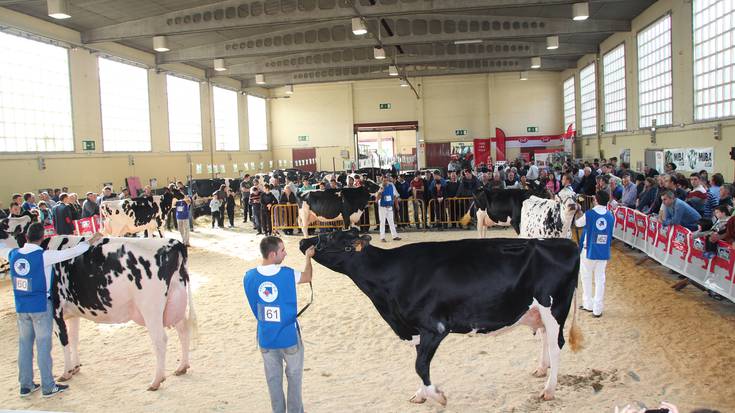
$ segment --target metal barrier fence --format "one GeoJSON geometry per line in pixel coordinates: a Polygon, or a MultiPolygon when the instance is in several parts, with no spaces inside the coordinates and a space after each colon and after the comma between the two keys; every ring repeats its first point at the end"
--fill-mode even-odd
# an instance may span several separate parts
{"type": "MultiPolygon", "coordinates": [[[[394,221],[396,225],[415,225],[418,223],[425,226],[427,221],[425,206],[423,200],[399,199],[394,210],[394,221]]],[[[291,230],[300,229],[298,222],[298,204],[275,204],[271,210],[271,221],[273,230],[291,230]]],[[[370,201],[364,211],[360,220],[357,225],[361,228],[368,228],[373,225],[379,226],[378,211],[378,206],[374,201],[370,201]]],[[[343,220],[341,219],[327,221],[315,221],[306,228],[311,229],[343,228],[343,220]]]]}
{"type": "Polygon", "coordinates": [[[445,198],[440,202],[434,198],[429,201],[427,215],[429,225],[446,224],[459,224],[462,218],[467,212],[474,199],[471,197],[459,197],[455,198],[445,198]]]}

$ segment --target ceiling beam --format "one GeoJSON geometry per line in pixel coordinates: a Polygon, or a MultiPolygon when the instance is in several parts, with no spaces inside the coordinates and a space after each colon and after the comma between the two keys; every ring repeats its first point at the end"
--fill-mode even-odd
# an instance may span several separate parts
{"type": "MultiPolygon", "coordinates": [[[[456,62],[450,62],[432,65],[409,66],[400,74],[409,78],[418,77],[489,73],[516,72],[534,70],[530,68],[530,59],[481,59],[456,62]]],[[[265,77],[266,87],[276,87],[291,84],[303,84],[376,79],[390,79],[385,66],[375,65],[370,67],[354,68],[336,68],[319,71],[307,71],[284,74],[275,74],[265,77]]],[[[543,59],[541,70],[558,71],[576,67],[576,60],[559,60],[543,59]]],[[[243,88],[262,86],[256,84],[254,78],[241,81],[243,88]]]]}
{"type": "MultiPolygon", "coordinates": [[[[384,68],[396,62],[399,66],[480,59],[498,59],[540,56],[545,57],[576,56],[597,52],[597,47],[593,45],[567,44],[557,50],[546,50],[546,43],[530,42],[497,41],[480,44],[457,45],[453,44],[428,44],[405,46],[406,55],[395,54],[393,50],[388,50],[388,59],[381,63],[384,68]]],[[[227,71],[219,72],[208,68],[207,77],[252,76],[256,74],[283,73],[308,70],[321,70],[335,68],[366,67],[382,65],[372,58],[372,48],[364,49],[346,49],[339,51],[316,53],[307,53],[275,57],[266,60],[261,59],[240,64],[228,65],[227,71]]]]}
{"type": "MultiPolygon", "coordinates": [[[[588,33],[610,33],[630,30],[630,22],[615,20],[589,20],[578,22],[567,19],[555,19],[528,17],[439,15],[417,15],[383,20],[392,28],[393,36],[383,36],[381,40],[384,45],[402,45],[423,43],[444,42],[473,39],[494,40],[544,37],[550,35],[576,35],[588,33]]],[[[256,56],[361,47],[372,47],[377,43],[372,36],[353,36],[349,23],[328,23],[313,24],[307,29],[287,29],[272,33],[250,36],[217,43],[170,51],[156,56],[158,64],[222,58],[256,56]]],[[[378,28],[375,21],[371,21],[370,33],[377,33],[378,28]]]]}
{"type": "MultiPolygon", "coordinates": [[[[350,0],[280,0],[262,1],[228,0],[204,6],[189,8],[160,15],[82,31],[82,40],[86,43],[113,41],[157,35],[171,35],[245,28],[336,20],[343,20],[356,15],[350,0]]],[[[575,0],[353,0],[362,17],[370,18],[425,13],[471,12],[477,10],[486,10],[519,7],[537,7],[570,4],[575,0]]],[[[630,0],[591,0],[590,3],[618,3],[630,0]]]]}

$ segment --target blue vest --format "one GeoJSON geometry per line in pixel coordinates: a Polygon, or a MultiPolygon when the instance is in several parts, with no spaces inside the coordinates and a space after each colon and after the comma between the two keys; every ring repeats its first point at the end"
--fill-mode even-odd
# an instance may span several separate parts
{"type": "Polygon", "coordinates": [[[380,201],[380,206],[383,207],[393,206],[395,193],[394,195],[393,185],[388,184],[384,189],[380,201]]]}
{"type": "Polygon", "coordinates": [[[587,249],[586,258],[594,260],[609,260],[612,237],[614,226],[614,217],[609,210],[604,214],[600,214],[591,209],[585,213],[585,218],[586,224],[580,240],[580,247],[586,246],[587,249]],[[585,246],[585,239],[587,241],[585,246]]]}
{"type": "Polygon", "coordinates": [[[31,313],[46,312],[48,303],[46,279],[45,277],[43,257],[43,250],[34,251],[28,254],[21,254],[18,249],[13,249],[9,255],[9,262],[16,308],[16,313],[31,313]]]}
{"type": "Polygon", "coordinates": [[[184,200],[180,200],[176,202],[176,219],[179,220],[188,220],[189,218],[189,206],[184,200]]]}
{"type": "Polygon", "coordinates": [[[257,334],[259,346],[265,349],[281,349],[291,347],[298,343],[297,309],[297,296],[293,269],[286,267],[281,267],[280,271],[272,276],[264,276],[255,269],[249,270],[245,275],[243,282],[246,296],[252,311],[257,320],[257,334]]]}

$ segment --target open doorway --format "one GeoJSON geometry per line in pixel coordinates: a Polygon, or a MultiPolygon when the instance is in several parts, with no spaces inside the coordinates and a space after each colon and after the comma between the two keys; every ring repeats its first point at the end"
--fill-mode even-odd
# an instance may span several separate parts
{"type": "Polygon", "coordinates": [[[396,122],[394,123],[358,124],[354,125],[356,151],[357,155],[357,168],[380,167],[386,169],[396,166],[401,170],[415,170],[417,166],[416,148],[417,140],[418,122],[396,122]]]}

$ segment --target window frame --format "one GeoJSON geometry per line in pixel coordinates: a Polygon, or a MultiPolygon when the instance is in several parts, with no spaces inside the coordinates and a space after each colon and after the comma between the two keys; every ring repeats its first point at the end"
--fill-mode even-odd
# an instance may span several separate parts
{"type": "MultiPolygon", "coordinates": [[[[168,149],[168,153],[195,153],[204,152],[204,123],[202,119],[202,103],[201,80],[186,75],[173,72],[169,72],[165,74],[166,84],[165,92],[166,102],[167,121],[168,149]],[[199,132],[201,149],[172,149],[171,128],[171,111],[169,103],[169,77],[175,77],[184,80],[194,82],[198,88],[199,100],[199,132]]],[[[211,111],[214,106],[211,98],[209,110],[211,111]]],[[[212,122],[213,120],[213,112],[212,114],[212,122]]],[[[212,144],[215,141],[214,138],[212,144]]]]}
{"type": "Polygon", "coordinates": [[[627,57],[626,42],[623,41],[603,53],[601,60],[602,64],[602,96],[603,106],[602,110],[604,130],[603,133],[621,133],[629,131],[628,104],[627,84],[628,80],[627,71],[627,63],[626,61],[627,57]],[[624,96],[623,101],[625,105],[624,111],[625,115],[625,127],[621,130],[609,131],[607,127],[608,122],[607,118],[606,103],[607,105],[605,86],[605,67],[604,60],[606,55],[622,46],[623,50],[623,80],[624,86],[622,91],[624,96]]]}
{"type": "Polygon", "coordinates": [[[28,40],[35,41],[49,45],[59,47],[65,49],[67,58],[67,73],[69,88],[68,98],[69,102],[72,139],[72,150],[36,151],[0,151],[0,157],[16,156],[21,155],[50,154],[69,154],[76,153],[78,149],[75,123],[75,111],[72,93],[72,78],[70,49],[70,45],[53,39],[18,30],[9,28],[0,30],[4,34],[23,38],[28,40]]]}
{"type": "Polygon", "coordinates": [[[267,152],[271,150],[268,140],[269,140],[270,131],[269,128],[269,118],[267,100],[265,97],[260,96],[253,94],[246,94],[246,106],[248,111],[248,151],[253,152],[267,152]],[[264,101],[265,111],[265,124],[266,128],[265,133],[265,149],[252,149],[252,143],[250,127],[250,102],[247,101],[251,96],[255,98],[261,99],[264,101]]]}
{"type": "Polygon", "coordinates": [[[562,85],[562,101],[563,120],[564,124],[563,127],[565,131],[569,126],[567,122],[566,115],[566,109],[565,105],[566,103],[565,84],[571,79],[573,83],[572,92],[573,98],[572,100],[574,121],[572,122],[574,126],[574,130],[576,131],[578,126],[576,117],[577,115],[576,97],[577,84],[576,77],[576,73],[573,73],[571,76],[563,80],[562,85]]]}
{"type": "Polygon", "coordinates": [[[597,90],[598,86],[597,65],[597,61],[593,61],[588,64],[579,70],[580,83],[579,87],[580,95],[580,112],[581,124],[579,130],[581,137],[586,137],[595,136],[599,134],[598,115],[599,109],[597,96],[598,92],[597,90]],[[592,133],[584,133],[584,112],[582,99],[584,95],[582,91],[582,72],[591,67],[593,68],[592,72],[594,77],[594,82],[591,83],[594,87],[594,96],[593,100],[595,105],[594,109],[595,115],[595,131],[592,133]]]}
{"type": "Polygon", "coordinates": [[[211,89],[212,118],[214,129],[213,133],[214,135],[214,149],[218,152],[238,152],[242,150],[241,133],[241,125],[239,113],[239,98],[240,94],[239,91],[225,86],[217,85],[213,84],[211,89]],[[236,132],[237,136],[237,149],[217,149],[217,128],[216,115],[215,92],[215,88],[217,88],[235,93],[235,107],[237,128],[236,132]]]}
{"type": "Polygon", "coordinates": [[[153,135],[151,117],[151,107],[150,102],[151,98],[150,81],[148,74],[148,68],[144,65],[138,62],[121,58],[117,56],[105,54],[98,54],[96,62],[97,64],[97,79],[99,103],[98,107],[100,118],[100,146],[103,153],[116,153],[118,154],[130,152],[135,153],[153,153],[153,135]],[[104,122],[102,106],[102,86],[100,72],[99,61],[103,58],[115,62],[132,66],[143,69],[146,76],[146,82],[148,114],[148,125],[150,148],[146,150],[136,149],[132,150],[128,149],[124,150],[112,150],[105,148],[104,127],[104,122]]]}
{"type": "Polygon", "coordinates": [[[674,68],[673,59],[674,53],[673,42],[674,22],[671,10],[669,10],[653,20],[636,32],[635,38],[636,68],[637,108],[636,106],[638,130],[650,130],[652,126],[643,127],[641,124],[641,105],[640,101],[641,93],[640,83],[641,85],[640,74],[640,45],[638,40],[640,33],[645,31],[663,19],[668,17],[671,23],[671,26],[669,32],[669,42],[671,49],[671,86],[672,90],[671,105],[671,123],[667,124],[657,124],[656,128],[662,128],[673,127],[675,124],[674,114],[675,114],[676,105],[674,97],[674,83],[673,74],[674,68]]]}

